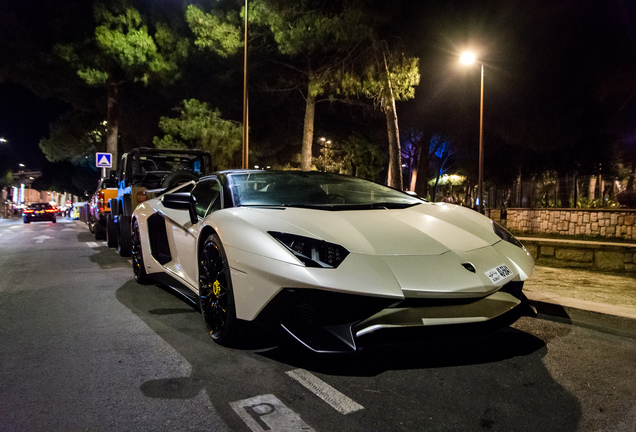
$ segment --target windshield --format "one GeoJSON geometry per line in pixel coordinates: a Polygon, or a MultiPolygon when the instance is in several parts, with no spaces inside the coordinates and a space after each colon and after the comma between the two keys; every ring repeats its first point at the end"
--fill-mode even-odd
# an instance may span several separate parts
{"type": "Polygon", "coordinates": [[[193,171],[198,174],[202,174],[203,170],[202,163],[203,157],[198,155],[182,154],[162,154],[140,155],[133,166],[133,174],[139,174],[147,172],[172,172],[178,170],[188,170],[193,171]]]}
{"type": "Polygon", "coordinates": [[[264,171],[262,172],[236,173],[228,176],[230,189],[236,206],[272,206],[317,208],[327,210],[338,210],[380,208],[403,208],[422,203],[423,201],[407,194],[373,182],[358,178],[328,173],[291,171],[283,172],[264,171]]]}

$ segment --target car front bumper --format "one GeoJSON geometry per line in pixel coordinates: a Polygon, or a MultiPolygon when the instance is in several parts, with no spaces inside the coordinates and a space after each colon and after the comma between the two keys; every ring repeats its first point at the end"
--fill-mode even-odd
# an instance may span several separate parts
{"type": "Polygon", "coordinates": [[[278,328],[299,343],[312,351],[325,353],[356,351],[372,345],[398,343],[418,342],[434,339],[452,339],[472,337],[490,333],[509,325],[522,316],[536,316],[536,310],[522,292],[523,282],[510,282],[501,289],[485,297],[468,299],[409,299],[399,300],[306,289],[284,289],[260,314],[257,321],[269,328],[278,328]]]}

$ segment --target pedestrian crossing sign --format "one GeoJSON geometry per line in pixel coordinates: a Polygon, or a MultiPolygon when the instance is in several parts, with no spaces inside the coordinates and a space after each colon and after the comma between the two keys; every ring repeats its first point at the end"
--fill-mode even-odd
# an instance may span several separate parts
{"type": "Polygon", "coordinates": [[[99,168],[111,168],[112,166],[112,154],[110,153],[98,153],[100,152],[96,153],[96,167],[99,168]]]}

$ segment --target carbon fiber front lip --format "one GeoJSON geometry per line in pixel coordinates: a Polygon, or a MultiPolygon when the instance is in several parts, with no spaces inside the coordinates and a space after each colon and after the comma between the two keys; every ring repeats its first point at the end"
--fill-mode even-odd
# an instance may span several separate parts
{"type": "Polygon", "coordinates": [[[421,306],[423,307],[392,308],[384,309],[353,327],[354,334],[358,337],[383,329],[407,327],[434,326],[476,323],[491,320],[508,312],[520,305],[521,301],[511,294],[499,291],[486,297],[464,304],[421,306]]]}

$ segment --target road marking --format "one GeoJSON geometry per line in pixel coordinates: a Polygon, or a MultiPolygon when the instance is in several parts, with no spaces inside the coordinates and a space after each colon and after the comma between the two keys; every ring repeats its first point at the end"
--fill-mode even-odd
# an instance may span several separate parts
{"type": "Polygon", "coordinates": [[[44,242],[44,240],[47,240],[52,238],[54,238],[46,235],[41,235],[32,239],[36,240],[36,244],[40,244],[44,242]]]}
{"type": "Polygon", "coordinates": [[[347,414],[364,409],[364,407],[338,391],[306,370],[302,369],[297,369],[286,372],[286,374],[297,381],[335,409],[343,414],[347,414]]]}
{"type": "Polygon", "coordinates": [[[9,227],[9,229],[23,228],[24,227],[23,223],[22,225],[14,225],[9,227]]]}
{"type": "Polygon", "coordinates": [[[269,431],[278,432],[287,431],[294,432],[298,431],[311,432],[315,430],[304,422],[299,415],[287,407],[277,398],[271,394],[267,394],[229,403],[232,408],[253,432],[260,432],[269,431]]]}
{"type": "Polygon", "coordinates": [[[99,245],[95,242],[89,242],[85,243],[90,247],[93,248],[97,248],[99,245]]]}

